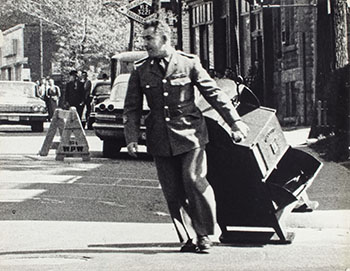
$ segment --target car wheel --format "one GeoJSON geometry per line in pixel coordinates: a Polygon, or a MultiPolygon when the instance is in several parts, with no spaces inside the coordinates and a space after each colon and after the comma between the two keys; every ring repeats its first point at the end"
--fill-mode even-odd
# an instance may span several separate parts
{"type": "Polygon", "coordinates": [[[122,147],[122,145],[120,142],[113,140],[104,140],[103,143],[103,157],[108,158],[112,158],[116,157],[119,153],[122,147]]]}
{"type": "Polygon", "coordinates": [[[42,132],[44,131],[44,127],[43,122],[35,122],[31,123],[31,128],[32,132],[42,132]]]}

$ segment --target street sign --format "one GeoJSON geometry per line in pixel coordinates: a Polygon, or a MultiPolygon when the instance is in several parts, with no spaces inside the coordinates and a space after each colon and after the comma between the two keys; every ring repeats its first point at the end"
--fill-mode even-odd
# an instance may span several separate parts
{"type": "Polygon", "coordinates": [[[119,12],[138,22],[143,24],[147,20],[151,18],[156,16],[152,6],[152,0],[135,0],[130,3],[117,9],[119,12]]]}

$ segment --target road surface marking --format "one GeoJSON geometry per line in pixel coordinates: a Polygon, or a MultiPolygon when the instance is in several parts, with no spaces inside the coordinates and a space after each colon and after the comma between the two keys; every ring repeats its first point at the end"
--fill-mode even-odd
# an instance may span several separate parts
{"type": "MultiPolygon", "coordinates": [[[[121,187],[135,189],[154,189],[158,190],[161,189],[158,179],[125,178],[105,177],[94,176],[70,175],[32,174],[32,171],[26,171],[22,172],[5,170],[0,172],[0,202],[22,202],[29,199],[38,198],[42,198],[38,195],[48,190],[36,189],[18,189],[33,184],[56,184],[85,186],[110,187],[121,187]],[[92,182],[91,183],[87,182],[93,178],[98,179],[99,182],[92,182]],[[102,183],[104,181],[113,180],[113,183],[102,183]]],[[[86,199],[96,200],[96,198],[88,198],[86,199]]],[[[45,196],[46,199],[51,197],[45,196]]],[[[80,197],[72,197],[78,199],[80,197]]]]}
{"type": "Polygon", "coordinates": [[[73,177],[65,183],[69,184],[72,184],[79,180],[82,176],[75,176],[73,177]]]}
{"type": "Polygon", "coordinates": [[[0,202],[21,202],[30,199],[37,196],[42,193],[46,192],[46,190],[34,189],[36,190],[30,189],[0,189],[0,202]]]}

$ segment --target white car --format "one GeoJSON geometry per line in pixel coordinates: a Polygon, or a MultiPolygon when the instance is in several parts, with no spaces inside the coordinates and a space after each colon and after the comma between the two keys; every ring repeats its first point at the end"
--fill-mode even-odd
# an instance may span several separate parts
{"type": "MultiPolygon", "coordinates": [[[[103,156],[110,158],[114,157],[118,155],[122,147],[126,146],[124,135],[123,115],[124,105],[124,101],[127,89],[130,74],[120,74],[115,80],[111,92],[110,97],[101,103],[97,104],[95,107],[95,123],[92,124],[96,135],[103,141],[103,156]]],[[[146,145],[146,137],[144,121],[145,117],[150,111],[144,98],[144,109],[141,120],[141,131],[139,139],[139,144],[146,145]]]]}
{"type": "Polygon", "coordinates": [[[43,123],[47,120],[48,116],[47,109],[44,101],[36,96],[36,84],[32,82],[16,81],[0,81],[0,124],[11,124],[30,125],[33,132],[43,132],[43,123]]]}

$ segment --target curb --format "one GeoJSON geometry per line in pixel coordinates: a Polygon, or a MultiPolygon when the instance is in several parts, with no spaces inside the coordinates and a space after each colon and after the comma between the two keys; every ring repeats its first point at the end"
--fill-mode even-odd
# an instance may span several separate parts
{"type": "Polygon", "coordinates": [[[289,228],[313,228],[320,229],[318,228],[336,229],[341,229],[350,230],[350,210],[318,210],[308,213],[292,213],[287,216],[285,222],[285,226],[289,228]]]}

